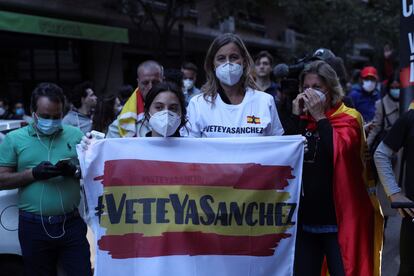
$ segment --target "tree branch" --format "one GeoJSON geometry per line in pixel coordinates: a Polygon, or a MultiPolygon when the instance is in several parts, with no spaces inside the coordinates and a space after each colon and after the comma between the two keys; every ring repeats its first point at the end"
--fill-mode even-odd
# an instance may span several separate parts
{"type": "Polygon", "coordinates": [[[152,9],[151,4],[145,3],[145,2],[141,0],[137,0],[137,1],[142,7],[146,15],[148,16],[154,27],[160,36],[162,33],[162,32],[158,22],[156,19],[152,9]]]}

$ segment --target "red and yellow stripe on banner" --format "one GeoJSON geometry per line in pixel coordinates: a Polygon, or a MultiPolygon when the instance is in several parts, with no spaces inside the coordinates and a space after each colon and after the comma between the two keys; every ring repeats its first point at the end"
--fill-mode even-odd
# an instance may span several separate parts
{"type": "Polygon", "coordinates": [[[289,193],[281,191],[288,185],[288,180],[293,179],[291,166],[268,166],[257,164],[201,164],[139,160],[113,160],[105,162],[104,176],[100,178],[104,185],[104,193],[97,208],[101,226],[107,229],[105,234],[98,242],[99,249],[108,251],[113,258],[151,257],[174,255],[232,255],[271,256],[277,248],[280,240],[292,236],[285,232],[295,224],[293,217],[297,203],[285,203],[290,197],[289,193]]]}

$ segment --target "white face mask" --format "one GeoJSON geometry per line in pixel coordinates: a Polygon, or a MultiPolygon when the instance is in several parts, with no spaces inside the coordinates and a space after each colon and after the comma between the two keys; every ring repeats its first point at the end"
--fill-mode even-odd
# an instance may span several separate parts
{"type": "Polygon", "coordinates": [[[176,113],[169,110],[164,110],[157,112],[150,117],[149,122],[150,127],[156,132],[164,137],[168,137],[174,134],[177,130],[181,123],[181,117],[176,113]]]}
{"type": "Polygon", "coordinates": [[[193,80],[189,79],[184,79],[183,81],[183,85],[185,90],[190,90],[194,85],[194,84],[193,80]]]}
{"type": "Polygon", "coordinates": [[[318,90],[314,89],[314,90],[320,98],[322,102],[325,102],[326,98],[326,97],[325,93],[322,92],[318,90]]]}
{"type": "Polygon", "coordinates": [[[240,79],[243,73],[243,66],[236,63],[225,63],[223,64],[222,64],[217,67],[215,72],[218,79],[223,83],[229,86],[232,86],[239,82],[240,79]]]}
{"type": "Polygon", "coordinates": [[[0,107],[0,116],[4,115],[6,111],[3,107],[0,107]]]}
{"type": "Polygon", "coordinates": [[[371,80],[363,80],[363,84],[362,86],[364,90],[368,92],[372,92],[375,88],[376,86],[376,82],[371,80]]]}

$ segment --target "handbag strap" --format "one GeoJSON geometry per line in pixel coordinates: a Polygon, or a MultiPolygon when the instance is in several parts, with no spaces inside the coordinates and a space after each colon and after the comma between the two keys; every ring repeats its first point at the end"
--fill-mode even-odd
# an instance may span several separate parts
{"type": "Polygon", "coordinates": [[[382,97],[380,100],[381,102],[383,114],[383,123],[382,126],[381,131],[384,130],[385,126],[385,122],[384,120],[386,120],[388,127],[391,126],[391,123],[389,119],[387,114],[386,113],[384,104],[383,99],[382,97]]]}

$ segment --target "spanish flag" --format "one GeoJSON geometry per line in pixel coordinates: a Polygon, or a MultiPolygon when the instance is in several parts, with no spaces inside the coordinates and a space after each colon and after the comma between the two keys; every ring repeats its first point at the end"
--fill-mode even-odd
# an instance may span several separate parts
{"type": "Polygon", "coordinates": [[[369,177],[369,163],[365,160],[366,142],[362,117],[355,109],[349,108],[342,103],[332,115],[328,117],[333,129],[334,159],[334,184],[333,191],[338,227],[338,237],[346,276],[366,276],[370,275],[377,276],[381,275],[381,256],[383,237],[383,218],[378,199],[370,192],[375,186],[375,181],[369,177]],[[356,155],[362,158],[355,159],[356,155]]]}
{"type": "Polygon", "coordinates": [[[260,119],[259,117],[251,116],[247,116],[247,123],[254,124],[260,124],[260,119]]]}
{"type": "Polygon", "coordinates": [[[133,137],[137,135],[137,128],[136,126],[138,121],[142,120],[144,117],[144,101],[138,87],[130,97],[125,104],[120,113],[118,117],[118,127],[119,133],[121,137],[133,137]]]}
{"type": "MultiPolygon", "coordinates": [[[[346,276],[379,276],[381,272],[381,256],[383,237],[383,218],[378,199],[371,192],[375,186],[375,181],[370,177],[369,164],[365,159],[366,141],[362,118],[359,112],[341,103],[326,113],[333,129],[334,163],[333,188],[333,194],[338,227],[338,239],[346,276]]],[[[323,269],[321,275],[326,275],[326,265],[323,269]]],[[[312,120],[308,119],[312,125],[312,120]]]]}

